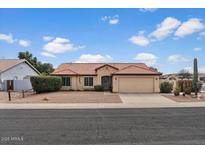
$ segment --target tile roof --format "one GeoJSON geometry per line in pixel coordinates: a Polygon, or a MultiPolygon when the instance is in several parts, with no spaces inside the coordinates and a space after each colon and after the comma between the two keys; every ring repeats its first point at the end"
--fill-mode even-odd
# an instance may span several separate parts
{"type": "Polygon", "coordinates": [[[0,72],[4,71],[12,67],[21,63],[25,61],[25,60],[20,59],[22,60],[16,59],[0,59],[0,72]]]}
{"type": "Polygon", "coordinates": [[[34,70],[39,74],[40,74],[40,72],[30,64],[27,60],[23,59],[0,59],[0,73],[5,71],[17,65],[25,62],[26,63],[34,70]]]}
{"type": "Polygon", "coordinates": [[[159,74],[159,73],[155,71],[150,69],[151,68],[145,67],[147,68],[136,65],[130,65],[112,74],[159,74]]]}
{"type": "Polygon", "coordinates": [[[146,65],[142,63],[63,63],[57,68],[55,70],[52,74],[53,75],[96,75],[96,69],[98,69],[104,66],[105,65],[112,66],[113,68],[117,68],[115,73],[112,74],[161,74],[158,72],[156,72],[152,70],[146,65]]]}

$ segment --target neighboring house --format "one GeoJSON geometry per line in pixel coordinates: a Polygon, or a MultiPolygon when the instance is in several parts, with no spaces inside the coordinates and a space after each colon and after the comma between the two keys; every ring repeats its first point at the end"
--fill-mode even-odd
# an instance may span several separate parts
{"type": "Polygon", "coordinates": [[[12,59],[0,59],[0,90],[8,90],[8,89],[16,91],[21,90],[28,90],[32,88],[31,85],[29,76],[33,76],[41,74],[26,60],[12,59]]]}
{"type": "Polygon", "coordinates": [[[52,74],[53,75],[62,77],[63,85],[62,90],[87,90],[94,89],[94,85],[102,85],[104,88],[104,90],[111,90],[112,92],[145,93],[159,92],[159,76],[162,74],[151,69],[143,63],[107,63],[109,64],[101,63],[64,63],[59,66],[52,74]]]}
{"type": "MultiPolygon", "coordinates": [[[[193,75],[192,74],[190,79],[184,78],[176,73],[177,74],[172,73],[174,74],[167,74],[160,76],[160,83],[164,82],[166,82],[164,81],[169,82],[173,84],[173,88],[174,90],[177,84],[177,81],[180,80],[192,80],[193,75]]],[[[204,83],[205,83],[205,73],[198,73],[198,80],[204,83]]]]}
{"type": "Polygon", "coordinates": [[[198,74],[199,78],[199,81],[203,81],[201,82],[205,83],[205,73],[200,73],[198,74]]]}

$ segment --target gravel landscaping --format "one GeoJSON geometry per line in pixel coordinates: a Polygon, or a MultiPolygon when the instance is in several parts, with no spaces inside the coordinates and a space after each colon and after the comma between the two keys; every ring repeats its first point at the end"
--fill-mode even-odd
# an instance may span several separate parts
{"type": "Polygon", "coordinates": [[[22,98],[22,93],[18,93],[12,92],[12,101],[10,102],[8,100],[8,94],[5,92],[0,92],[0,99],[1,97],[0,103],[123,103],[122,102],[118,94],[111,93],[107,92],[100,92],[88,91],[90,92],[82,91],[60,91],[58,92],[54,92],[38,94],[30,93],[31,94],[26,94],[25,98],[22,98]]]}
{"type": "Polygon", "coordinates": [[[205,100],[205,93],[203,93],[198,95],[201,95],[200,98],[195,98],[194,95],[195,94],[183,96],[182,95],[178,96],[174,96],[174,94],[161,95],[172,100],[176,102],[204,102],[205,100]]]}

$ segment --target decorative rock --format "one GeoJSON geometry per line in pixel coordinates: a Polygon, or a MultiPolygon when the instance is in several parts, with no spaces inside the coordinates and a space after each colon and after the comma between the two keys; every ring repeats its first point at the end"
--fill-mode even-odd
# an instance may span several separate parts
{"type": "Polygon", "coordinates": [[[43,98],[43,101],[48,101],[50,99],[46,98],[43,98]]]}

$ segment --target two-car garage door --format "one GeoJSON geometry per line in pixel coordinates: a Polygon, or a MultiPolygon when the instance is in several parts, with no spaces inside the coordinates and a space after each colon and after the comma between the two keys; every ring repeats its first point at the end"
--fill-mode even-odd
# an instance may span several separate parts
{"type": "Polygon", "coordinates": [[[130,93],[149,93],[154,92],[154,78],[152,77],[119,77],[118,87],[119,92],[130,93]]]}

